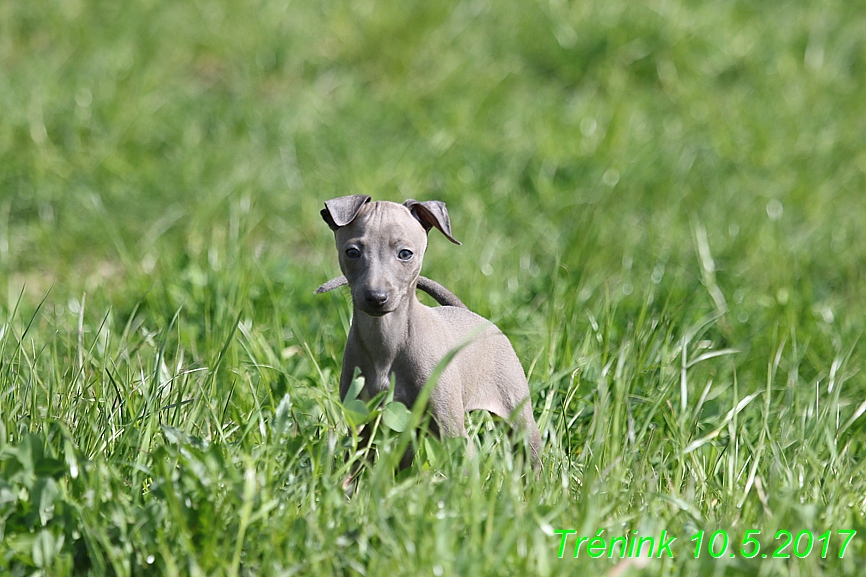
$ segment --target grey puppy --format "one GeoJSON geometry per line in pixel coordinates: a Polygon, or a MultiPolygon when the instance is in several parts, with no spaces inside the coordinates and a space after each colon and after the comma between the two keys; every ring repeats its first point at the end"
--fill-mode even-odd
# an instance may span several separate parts
{"type": "MultiPolygon", "coordinates": [[[[521,365],[508,339],[490,322],[465,308],[447,289],[419,275],[427,244],[427,233],[433,226],[455,244],[461,244],[451,236],[450,220],[444,203],[439,201],[373,202],[367,195],[352,195],[326,201],[321,215],[335,234],[340,267],[351,290],[353,317],[344,355],[340,383],[340,398],[345,398],[357,366],[365,380],[361,398],[368,399],[389,388],[393,374],[396,399],[411,408],[434,369],[448,352],[468,341],[441,374],[431,394],[428,406],[434,419],[434,432],[450,437],[467,437],[464,412],[483,409],[508,420],[525,433],[533,466],[540,467],[541,438],[533,415],[527,382],[521,365]],[[428,288],[432,283],[444,291],[436,299],[455,306],[426,307],[415,296],[420,277],[428,288]]],[[[321,292],[341,285],[339,277],[319,288],[321,292]]]]}

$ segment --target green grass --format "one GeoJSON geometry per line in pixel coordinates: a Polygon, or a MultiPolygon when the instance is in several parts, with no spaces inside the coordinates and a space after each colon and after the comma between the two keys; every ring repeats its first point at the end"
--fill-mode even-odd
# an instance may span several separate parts
{"type": "Polygon", "coordinates": [[[861,337],[866,311],[866,12],[857,1],[719,2],[352,1],[290,2],[11,0],[0,6],[0,575],[61,575],[858,575],[866,561],[866,394],[861,337]],[[545,445],[539,477],[511,449],[502,425],[473,414],[472,430],[482,448],[475,459],[464,458],[461,443],[423,439],[414,468],[396,478],[387,464],[399,437],[380,420],[380,460],[362,473],[353,497],[345,496],[346,452],[354,447],[336,387],[351,310],[345,292],[315,297],[313,288],[338,273],[332,235],[317,213],[325,199],[358,192],[397,202],[409,197],[447,201],[458,248],[433,233],[423,270],[506,331],[525,367],[545,445]],[[560,559],[560,529],[582,536],[676,536],[672,558],[621,564],[607,558],[573,557],[574,534],[560,559]],[[826,560],[819,540],[806,557],[772,558],[778,531],[822,533],[832,531],[826,560]],[[716,530],[729,535],[729,549],[716,560],[705,547],[716,530]],[[743,559],[743,542],[756,530],[765,558],[743,559]],[[858,530],[840,560],[841,530],[858,530]],[[700,559],[689,537],[706,532],[700,559]]]}

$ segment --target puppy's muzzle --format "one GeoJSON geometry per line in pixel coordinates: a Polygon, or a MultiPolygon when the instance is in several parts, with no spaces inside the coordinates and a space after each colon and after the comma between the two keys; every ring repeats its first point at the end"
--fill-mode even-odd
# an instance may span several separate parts
{"type": "Polygon", "coordinates": [[[390,292],[384,290],[372,289],[366,289],[363,294],[364,311],[374,316],[380,316],[392,311],[389,306],[392,300],[390,292]]]}

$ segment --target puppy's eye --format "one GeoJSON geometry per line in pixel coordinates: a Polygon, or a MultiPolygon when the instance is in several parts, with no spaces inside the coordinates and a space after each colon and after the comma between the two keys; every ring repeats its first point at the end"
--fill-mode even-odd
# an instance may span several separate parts
{"type": "Polygon", "coordinates": [[[345,253],[348,258],[352,259],[356,259],[360,257],[361,253],[360,249],[353,247],[349,247],[351,248],[346,249],[345,253]]]}
{"type": "Polygon", "coordinates": [[[413,252],[407,249],[403,249],[399,251],[398,256],[399,259],[405,261],[411,260],[413,256],[413,252]]]}

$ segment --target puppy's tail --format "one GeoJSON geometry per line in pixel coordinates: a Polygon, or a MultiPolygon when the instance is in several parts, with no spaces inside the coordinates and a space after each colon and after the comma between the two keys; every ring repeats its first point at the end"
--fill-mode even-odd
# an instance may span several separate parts
{"type": "Polygon", "coordinates": [[[418,287],[436,300],[441,305],[467,309],[466,305],[455,295],[449,290],[442,285],[424,276],[419,276],[418,287]]]}
{"type": "Polygon", "coordinates": [[[315,291],[315,294],[321,294],[332,290],[348,284],[347,280],[345,276],[340,276],[332,279],[318,287],[315,291]]]}
{"type": "MultiPolygon", "coordinates": [[[[449,290],[435,281],[423,276],[419,276],[418,283],[418,288],[424,291],[436,300],[441,306],[449,306],[466,309],[468,308],[460,299],[449,290]]],[[[349,284],[345,276],[339,276],[323,284],[316,289],[315,294],[321,294],[349,284]]]]}

